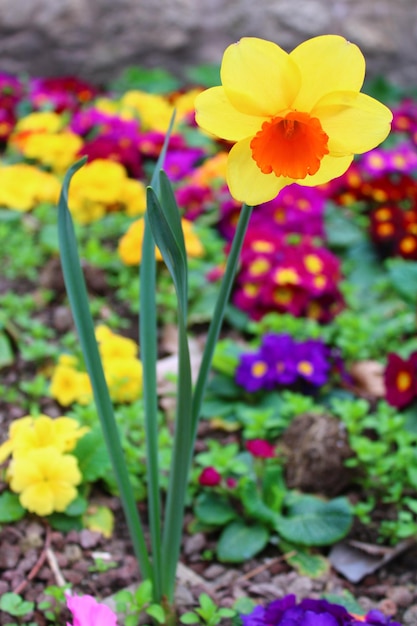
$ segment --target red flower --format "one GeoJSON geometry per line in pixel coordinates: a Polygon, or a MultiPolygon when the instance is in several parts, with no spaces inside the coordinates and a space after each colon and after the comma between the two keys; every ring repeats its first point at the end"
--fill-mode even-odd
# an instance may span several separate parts
{"type": "Polygon", "coordinates": [[[221,482],[221,476],[215,468],[211,467],[205,467],[202,471],[199,477],[199,484],[203,486],[211,487],[216,486],[221,482]]]}
{"type": "Polygon", "coordinates": [[[246,442],[246,448],[254,457],[261,458],[271,458],[275,457],[275,450],[274,446],[267,441],[262,439],[255,439],[246,442]]]}
{"type": "Polygon", "coordinates": [[[389,404],[398,408],[402,408],[411,402],[417,396],[417,352],[413,352],[407,360],[403,360],[401,357],[394,353],[388,354],[388,360],[384,375],[386,390],[386,399],[389,404]]]}

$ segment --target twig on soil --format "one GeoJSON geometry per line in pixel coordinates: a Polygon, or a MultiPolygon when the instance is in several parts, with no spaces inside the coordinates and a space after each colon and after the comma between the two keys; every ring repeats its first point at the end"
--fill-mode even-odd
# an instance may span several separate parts
{"type": "Polygon", "coordinates": [[[36,576],[46,560],[47,552],[50,546],[51,536],[51,529],[47,524],[46,529],[46,534],[44,546],[42,551],[37,561],[27,576],[27,577],[12,591],[17,594],[21,594],[31,580],[36,576]]]}
{"type": "Polygon", "coordinates": [[[236,582],[241,582],[249,579],[255,576],[265,570],[269,568],[277,563],[295,555],[296,551],[293,550],[285,554],[281,555],[266,562],[256,567],[240,577],[236,582]]]}
{"type": "Polygon", "coordinates": [[[62,574],[57,561],[55,554],[49,546],[46,550],[46,558],[53,574],[54,575],[57,586],[63,587],[67,584],[65,579],[62,574]]]}

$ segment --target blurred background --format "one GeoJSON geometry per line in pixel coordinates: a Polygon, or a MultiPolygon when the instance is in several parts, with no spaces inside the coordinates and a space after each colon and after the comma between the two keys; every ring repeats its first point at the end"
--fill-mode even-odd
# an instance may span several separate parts
{"type": "Polygon", "coordinates": [[[226,46],[244,36],[258,36],[275,41],[288,51],[305,39],[319,34],[334,33],[341,34],[360,46],[366,57],[368,77],[383,76],[399,86],[417,86],[417,0],[0,0],[0,71],[15,73],[27,73],[33,76],[75,75],[101,84],[117,78],[125,68],[134,65],[165,68],[180,77],[185,68],[200,63],[218,63],[226,46]]]}

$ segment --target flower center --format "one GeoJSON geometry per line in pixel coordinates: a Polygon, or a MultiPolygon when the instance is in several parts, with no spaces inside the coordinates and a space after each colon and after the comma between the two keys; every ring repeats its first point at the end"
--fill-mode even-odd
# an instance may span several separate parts
{"type": "Polygon", "coordinates": [[[253,158],[262,172],[268,174],[274,172],[276,176],[283,176],[295,179],[303,179],[308,175],[314,175],[319,169],[322,157],[329,153],[328,144],[328,137],[321,127],[320,121],[306,113],[292,112],[283,117],[276,117],[269,121],[264,122],[261,129],[253,138],[250,144],[253,158]]]}
{"type": "Polygon", "coordinates": [[[402,371],[398,373],[398,374],[396,382],[397,383],[397,387],[400,392],[403,392],[409,389],[411,385],[412,381],[411,376],[408,372],[404,371],[402,371]]]}

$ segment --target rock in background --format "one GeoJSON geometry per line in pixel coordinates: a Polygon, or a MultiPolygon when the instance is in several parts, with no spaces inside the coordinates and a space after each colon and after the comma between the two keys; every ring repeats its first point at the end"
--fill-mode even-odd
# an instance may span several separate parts
{"type": "Polygon", "coordinates": [[[73,74],[101,84],[115,78],[129,65],[166,68],[181,76],[184,67],[200,63],[220,62],[224,47],[244,36],[258,36],[275,41],[288,51],[305,39],[319,34],[332,33],[341,34],[360,46],[366,56],[369,76],[382,75],[398,85],[417,85],[417,0],[295,0],[0,0],[0,71],[49,76],[73,74]]]}

